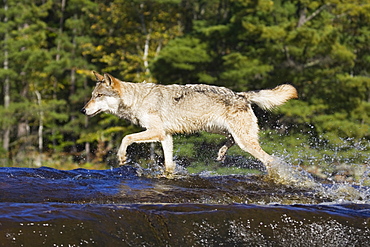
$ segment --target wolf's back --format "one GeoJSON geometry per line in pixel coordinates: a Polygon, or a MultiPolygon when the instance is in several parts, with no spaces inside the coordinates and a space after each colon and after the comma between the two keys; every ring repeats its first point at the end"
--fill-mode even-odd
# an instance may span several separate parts
{"type": "Polygon", "coordinates": [[[268,110],[270,110],[274,108],[283,104],[290,99],[294,98],[298,98],[297,90],[291,85],[287,84],[283,84],[283,85],[278,86],[273,89],[262,90],[258,91],[245,92],[239,93],[247,97],[250,102],[256,104],[263,109],[268,110]]]}

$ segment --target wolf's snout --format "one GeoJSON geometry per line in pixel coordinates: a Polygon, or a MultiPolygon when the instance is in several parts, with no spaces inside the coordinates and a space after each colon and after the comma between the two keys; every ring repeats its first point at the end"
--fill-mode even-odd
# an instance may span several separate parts
{"type": "Polygon", "coordinates": [[[83,107],[80,111],[81,113],[86,114],[86,109],[84,108],[83,107]]]}

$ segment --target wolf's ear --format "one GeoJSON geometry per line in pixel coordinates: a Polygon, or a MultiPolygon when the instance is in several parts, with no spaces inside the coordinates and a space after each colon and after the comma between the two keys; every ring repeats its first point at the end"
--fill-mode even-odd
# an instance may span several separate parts
{"type": "Polygon", "coordinates": [[[94,71],[93,72],[95,76],[97,81],[103,81],[104,77],[105,76],[103,76],[98,73],[94,71]]]}
{"type": "Polygon", "coordinates": [[[115,81],[115,78],[107,73],[104,73],[104,79],[107,84],[107,85],[112,86],[112,85],[115,81]]]}

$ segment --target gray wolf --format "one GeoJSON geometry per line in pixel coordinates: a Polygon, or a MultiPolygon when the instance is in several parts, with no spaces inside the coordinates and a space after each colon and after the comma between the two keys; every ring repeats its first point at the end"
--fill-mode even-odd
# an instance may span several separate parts
{"type": "Polygon", "coordinates": [[[227,137],[226,144],[219,149],[217,160],[222,161],[228,149],[236,143],[242,149],[261,161],[266,167],[268,171],[274,159],[259,146],[258,135],[259,130],[256,117],[250,105],[255,104],[264,109],[268,110],[280,105],[293,98],[297,98],[297,91],[293,86],[286,84],[278,86],[273,89],[247,92],[235,92],[227,88],[200,84],[176,85],[163,85],[148,83],[133,83],[121,81],[108,74],[101,75],[94,72],[97,82],[91,98],[80,111],[88,116],[94,116],[101,112],[114,114],[146,129],[142,132],[126,135],[123,139],[117,153],[120,164],[124,164],[126,160],[126,151],[128,146],[133,143],[148,142],[161,142],[163,148],[165,172],[170,175],[174,172],[175,166],[173,159],[173,142],[172,135],[177,134],[204,131],[220,134],[227,137]]]}

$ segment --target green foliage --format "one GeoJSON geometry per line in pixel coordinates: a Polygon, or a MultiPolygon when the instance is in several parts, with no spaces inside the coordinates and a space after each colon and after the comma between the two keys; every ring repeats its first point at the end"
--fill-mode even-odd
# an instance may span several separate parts
{"type": "Polygon", "coordinates": [[[251,58],[244,56],[238,52],[235,53],[231,53],[227,55],[223,56],[224,64],[224,72],[219,76],[223,81],[227,81],[231,85],[235,85],[232,87],[236,88],[236,87],[245,91],[249,90],[247,85],[246,87],[241,86],[245,84],[252,78],[264,77],[274,68],[270,65],[265,64],[257,59],[251,58]]]}
{"type": "Polygon", "coordinates": [[[217,153],[217,148],[222,146],[222,141],[223,143],[225,138],[219,135],[201,132],[193,135],[185,136],[183,135],[175,136],[174,141],[174,153],[180,160],[187,159],[186,163],[199,162],[211,163],[215,160],[217,153]]]}
{"type": "Polygon", "coordinates": [[[212,78],[204,73],[204,68],[211,60],[210,52],[206,44],[201,42],[199,39],[191,37],[185,37],[172,40],[161,52],[153,64],[152,70],[155,71],[154,76],[162,83],[168,84],[175,83],[184,84],[196,81],[203,83],[212,82],[212,78]],[[189,75],[193,75],[190,78],[189,75]]]}

